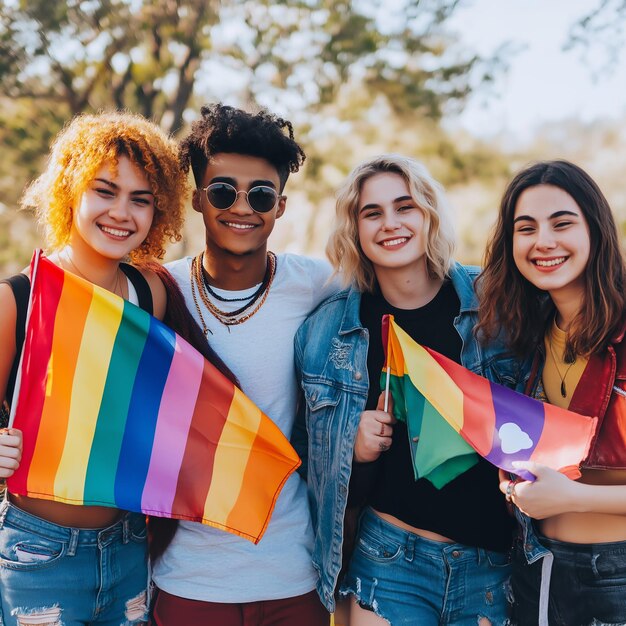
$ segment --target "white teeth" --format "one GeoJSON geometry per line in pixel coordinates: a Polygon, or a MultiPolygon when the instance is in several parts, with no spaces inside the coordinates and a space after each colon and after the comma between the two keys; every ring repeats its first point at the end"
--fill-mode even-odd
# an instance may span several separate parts
{"type": "Polygon", "coordinates": [[[104,232],[108,234],[119,237],[126,237],[130,235],[130,231],[126,230],[124,230],[116,229],[104,226],[100,226],[100,229],[104,232]]]}
{"type": "Polygon", "coordinates": [[[566,259],[565,257],[561,257],[559,258],[545,261],[543,260],[538,260],[540,259],[535,260],[536,265],[543,267],[550,267],[562,264],[566,259]]]}
{"type": "Polygon", "coordinates": [[[401,237],[403,238],[399,238],[382,242],[383,247],[398,245],[407,241],[409,239],[406,237],[401,237]]]}
{"type": "Polygon", "coordinates": [[[241,224],[237,223],[225,222],[226,225],[233,228],[245,230],[247,229],[251,229],[255,227],[255,225],[251,224],[241,224]]]}

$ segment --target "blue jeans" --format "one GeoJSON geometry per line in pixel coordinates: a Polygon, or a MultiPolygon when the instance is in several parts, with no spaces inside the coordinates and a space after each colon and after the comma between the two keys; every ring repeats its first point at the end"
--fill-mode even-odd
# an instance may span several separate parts
{"type": "MultiPolygon", "coordinates": [[[[595,544],[572,544],[549,539],[537,533],[538,539],[554,556],[549,582],[548,619],[550,626],[590,626],[599,625],[624,626],[626,622],[626,541],[595,544]]],[[[516,542],[513,557],[513,567],[512,584],[515,600],[513,612],[515,625],[523,626],[536,626],[539,622],[539,605],[542,571],[542,559],[528,564],[521,542],[516,542]]]]}
{"type": "Polygon", "coordinates": [[[451,625],[476,626],[481,618],[487,618],[493,626],[509,625],[510,589],[509,585],[510,567],[510,555],[458,544],[433,541],[404,530],[385,521],[368,509],[362,515],[354,553],[340,591],[342,595],[353,595],[362,608],[371,610],[394,626],[428,626],[451,625]]]}
{"type": "Polygon", "coordinates": [[[82,529],[60,526],[25,512],[5,500],[0,506],[0,626],[24,626],[28,624],[38,624],[72,626],[95,624],[106,626],[123,626],[142,623],[147,619],[147,546],[145,516],[129,512],[117,523],[106,529],[82,529]]]}

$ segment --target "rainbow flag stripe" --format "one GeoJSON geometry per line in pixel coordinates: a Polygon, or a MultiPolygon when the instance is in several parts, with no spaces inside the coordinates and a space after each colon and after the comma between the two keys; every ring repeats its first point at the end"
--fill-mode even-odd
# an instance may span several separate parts
{"type": "Polygon", "coordinates": [[[512,461],[531,460],[557,470],[574,479],[580,476],[579,464],[587,456],[598,418],[584,416],[534,399],[489,381],[442,355],[413,341],[394,321],[392,315],[383,318],[383,336],[386,346],[386,362],[383,372],[390,368],[390,388],[394,402],[394,415],[407,423],[410,436],[419,436],[418,452],[421,446],[429,457],[425,460],[418,454],[413,458],[416,477],[426,477],[439,488],[472,466],[472,450],[502,469],[515,473],[528,480],[534,480],[533,474],[513,468],[512,461]],[[432,447],[438,448],[435,452],[429,451],[432,447]]]}
{"type": "Polygon", "coordinates": [[[257,543],[263,535],[282,486],[301,461],[278,427],[217,369],[176,333],[137,306],[60,268],[41,257],[36,270],[20,377],[20,385],[13,425],[24,432],[24,447],[20,467],[7,483],[12,493],[80,505],[102,505],[154,515],[201,522],[234,533],[257,543]]]}

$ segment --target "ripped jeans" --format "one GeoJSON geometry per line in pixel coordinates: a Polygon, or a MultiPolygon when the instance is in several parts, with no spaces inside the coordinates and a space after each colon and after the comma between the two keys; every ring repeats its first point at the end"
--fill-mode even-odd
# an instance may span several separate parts
{"type": "Polygon", "coordinates": [[[147,618],[147,548],[145,516],[128,512],[120,521],[106,529],[82,529],[60,526],[25,512],[5,500],[0,505],[0,626],[24,626],[44,624],[48,626],[75,626],[89,624],[101,626],[128,626],[144,622],[147,618]]]}
{"type": "Polygon", "coordinates": [[[510,594],[509,580],[510,572],[510,559],[507,554],[451,543],[445,543],[427,539],[389,523],[367,509],[362,516],[354,553],[340,591],[340,595],[353,595],[362,608],[371,610],[394,626],[437,626],[441,625],[472,626],[487,624],[502,626],[509,624],[510,594]]]}

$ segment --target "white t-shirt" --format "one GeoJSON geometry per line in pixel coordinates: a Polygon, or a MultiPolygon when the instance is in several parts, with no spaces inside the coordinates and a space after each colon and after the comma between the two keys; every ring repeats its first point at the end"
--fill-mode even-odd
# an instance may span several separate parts
{"type": "MultiPolygon", "coordinates": [[[[236,603],[287,598],[307,593],[315,588],[317,576],[311,561],[313,536],[305,483],[295,472],[285,483],[264,536],[257,545],[233,534],[194,522],[181,522],[170,546],[154,566],[153,579],[160,589],[183,598],[222,603],[236,603]]],[[[242,389],[278,426],[288,439],[292,434],[298,393],[294,365],[293,336],[308,314],[323,300],[337,290],[336,284],[327,282],[332,270],[327,262],[289,254],[278,255],[276,274],[265,303],[253,316],[241,324],[228,327],[220,323],[197,298],[204,320],[213,334],[208,335],[209,343],[240,381],[242,389]]],[[[190,312],[202,326],[192,295],[190,277],[191,256],[166,265],[180,286],[190,312]]],[[[241,292],[214,291],[225,298],[243,297],[256,291],[255,287],[241,292]]],[[[241,302],[227,303],[212,299],[221,310],[233,310],[241,306],[241,302]]]]}

